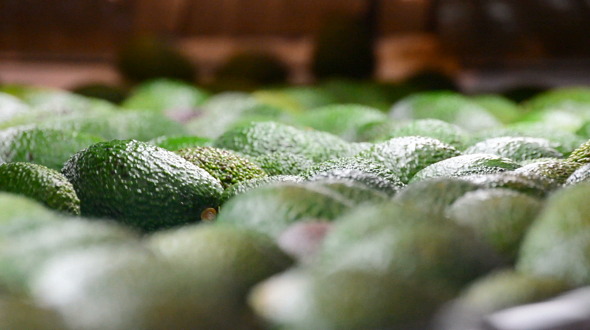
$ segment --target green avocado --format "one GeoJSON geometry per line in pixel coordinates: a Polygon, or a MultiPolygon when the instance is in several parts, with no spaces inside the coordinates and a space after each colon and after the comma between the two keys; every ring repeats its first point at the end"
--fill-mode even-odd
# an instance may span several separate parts
{"type": "Polygon", "coordinates": [[[521,173],[527,175],[540,176],[545,177],[558,183],[561,184],[565,183],[569,176],[574,173],[576,169],[580,167],[580,163],[562,159],[540,159],[540,160],[527,164],[515,170],[514,173],[521,173]]]}
{"type": "Polygon", "coordinates": [[[268,176],[265,171],[249,160],[243,157],[230,150],[226,150],[212,147],[194,147],[178,150],[176,153],[193,164],[205,170],[215,178],[220,181],[224,189],[233,184],[246,180],[268,176]]]}
{"type": "Polygon", "coordinates": [[[446,159],[428,166],[423,169],[412,178],[412,181],[418,181],[430,178],[454,176],[455,177],[478,174],[484,174],[499,173],[516,169],[520,167],[519,164],[507,158],[491,154],[467,154],[446,159]]]}
{"type": "Polygon", "coordinates": [[[304,112],[295,119],[300,125],[335,134],[348,141],[358,141],[357,131],[365,125],[380,123],[388,120],[387,116],[381,111],[375,108],[362,105],[352,104],[336,104],[322,107],[304,112]]]}
{"type": "Polygon", "coordinates": [[[481,189],[476,191],[468,192],[454,202],[446,211],[447,216],[457,224],[472,229],[475,234],[491,246],[502,256],[507,260],[513,262],[517,256],[521,241],[529,227],[541,209],[543,205],[540,199],[515,191],[507,189],[481,189]]]}
{"type": "Polygon", "coordinates": [[[469,141],[470,134],[464,129],[456,125],[437,119],[428,118],[430,119],[416,119],[400,125],[389,130],[385,135],[384,141],[395,137],[410,136],[419,136],[435,138],[456,148],[459,150],[463,150],[469,141]]]}
{"type": "Polygon", "coordinates": [[[528,230],[521,246],[516,266],[517,270],[527,274],[552,277],[563,280],[574,286],[582,286],[590,284],[590,225],[588,196],[590,192],[590,184],[585,181],[574,185],[563,188],[553,194],[546,200],[544,208],[528,230]]]}
{"type": "Polygon", "coordinates": [[[16,127],[7,129],[0,132],[0,161],[9,162],[26,162],[39,164],[55,170],[60,170],[65,162],[76,152],[93,144],[102,141],[101,138],[70,130],[62,129],[40,128],[33,126],[25,126],[23,127],[16,127]]]}
{"type": "Polygon", "coordinates": [[[252,123],[234,128],[227,131],[214,141],[214,146],[220,148],[228,149],[240,152],[250,156],[258,156],[278,152],[284,152],[306,156],[314,161],[321,161],[329,159],[348,155],[351,151],[351,147],[349,143],[330,133],[313,130],[304,130],[284,124],[275,122],[252,122],[252,123]]]}
{"type": "Polygon", "coordinates": [[[525,137],[498,137],[496,138],[492,138],[482,141],[471,146],[464,151],[464,154],[469,154],[482,153],[493,154],[511,159],[515,161],[521,161],[529,159],[544,158],[560,158],[564,157],[561,153],[552,147],[552,143],[548,140],[539,138],[525,137]]]}
{"type": "Polygon", "coordinates": [[[0,165],[0,190],[24,195],[34,199],[44,204],[49,208],[76,215],[80,214],[80,202],[72,185],[63,174],[57,171],[38,164],[19,162],[5,163],[0,165]]]}
{"type": "Polygon", "coordinates": [[[299,175],[314,164],[312,160],[302,155],[288,153],[286,152],[278,152],[270,154],[262,155],[250,158],[252,161],[257,164],[269,175],[299,175]]]}
{"type": "Polygon", "coordinates": [[[391,170],[396,172],[403,183],[407,183],[417,172],[430,165],[446,159],[460,155],[460,152],[450,145],[433,138],[416,136],[408,136],[395,138],[376,144],[369,148],[357,154],[357,157],[365,158],[378,163],[382,164],[391,170]]]}
{"type": "Polygon", "coordinates": [[[131,140],[114,140],[95,144],[77,153],[68,160],[61,171],[73,185],[80,200],[82,215],[111,218],[145,231],[150,231],[199,221],[202,213],[208,209],[218,208],[223,189],[219,181],[207,172],[174,153],[147,143],[131,140]]]}

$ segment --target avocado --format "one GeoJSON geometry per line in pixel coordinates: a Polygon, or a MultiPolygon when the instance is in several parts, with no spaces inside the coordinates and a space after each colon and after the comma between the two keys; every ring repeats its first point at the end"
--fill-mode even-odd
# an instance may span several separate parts
{"type": "Polygon", "coordinates": [[[473,140],[472,144],[494,137],[504,137],[508,136],[515,137],[525,137],[540,138],[548,140],[552,143],[550,146],[560,152],[566,157],[583,142],[586,140],[583,137],[571,132],[560,130],[547,124],[529,123],[515,123],[499,128],[488,129],[472,134],[473,140]]]}
{"type": "Polygon", "coordinates": [[[342,169],[332,169],[321,172],[317,172],[311,176],[307,177],[307,181],[338,180],[352,181],[367,187],[373,190],[376,190],[390,197],[396,194],[400,190],[403,185],[399,180],[397,181],[391,180],[373,173],[371,173],[356,169],[348,169],[344,168],[342,169]]]}
{"type": "Polygon", "coordinates": [[[446,215],[454,222],[472,230],[484,241],[491,245],[499,254],[509,261],[515,262],[521,242],[530,225],[535,219],[544,204],[540,199],[512,190],[495,188],[497,189],[482,189],[466,193],[455,201],[446,211],[446,215]]]}
{"type": "Polygon", "coordinates": [[[61,170],[64,163],[76,152],[104,139],[74,131],[62,129],[41,128],[33,126],[22,126],[7,129],[0,132],[0,160],[7,162],[28,162],[42,165],[55,170],[61,170]]]}
{"type": "Polygon", "coordinates": [[[164,135],[152,139],[147,142],[170,151],[175,151],[186,148],[197,147],[202,147],[207,146],[211,143],[211,139],[203,137],[195,136],[187,136],[185,135],[181,136],[173,135],[175,136],[164,135]]]}
{"type": "Polygon", "coordinates": [[[526,173],[511,171],[505,172],[486,174],[479,174],[463,176],[460,178],[462,179],[476,184],[482,188],[489,188],[487,189],[499,188],[508,189],[524,193],[534,197],[543,198],[554,190],[560,187],[560,185],[557,181],[550,178],[532,173],[526,173]]]}
{"type": "Polygon", "coordinates": [[[477,184],[455,177],[437,177],[411,183],[399,191],[394,200],[414,209],[422,213],[428,214],[431,216],[438,216],[444,213],[447,207],[448,207],[459,198],[468,192],[476,190],[480,188],[477,184]]]}
{"type": "Polygon", "coordinates": [[[25,103],[16,97],[6,93],[0,92],[0,107],[1,111],[0,118],[0,123],[8,121],[15,117],[27,115],[31,110],[25,103]]]}
{"type": "Polygon", "coordinates": [[[302,155],[283,152],[276,152],[271,154],[261,155],[251,158],[251,160],[259,166],[269,175],[299,175],[305,171],[315,163],[312,160],[302,155]]]}
{"type": "Polygon", "coordinates": [[[33,279],[45,264],[55,257],[67,252],[99,246],[119,246],[134,243],[139,244],[138,235],[132,231],[119,225],[103,221],[90,221],[84,218],[68,217],[63,217],[57,221],[49,221],[17,232],[13,232],[13,236],[3,238],[2,243],[3,247],[0,252],[0,286],[4,287],[9,293],[20,294],[29,292],[33,279]]]}
{"type": "Polygon", "coordinates": [[[221,182],[222,187],[225,189],[231,185],[242,181],[267,176],[264,170],[249,160],[240,156],[231,150],[227,150],[211,147],[194,147],[178,150],[176,153],[191,163],[207,171],[212,176],[221,182]]]}
{"type": "MultiPolygon", "coordinates": [[[[52,260],[41,270],[33,283],[33,298],[59,313],[71,328],[82,329],[131,329],[135,328],[161,330],[166,329],[256,329],[256,321],[240,300],[240,290],[232,285],[235,277],[225,277],[217,271],[221,268],[232,274],[243,265],[234,259],[217,258],[218,254],[201,253],[195,252],[203,258],[217,263],[218,267],[195,269],[188,260],[186,264],[166,258],[146,247],[142,249],[135,246],[101,246],[65,254],[52,260]]],[[[235,238],[228,245],[216,250],[221,254],[225,251],[232,253],[236,244],[235,238]]],[[[242,255],[247,255],[253,249],[247,248],[242,255]]],[[[224,235],[216,235],[221,239],[224,235]]],[[[250,272],[254,269],[246,268],[250,272]]]]}
{"type": "Polygon", "coordinates": [[[223,204],[216,220],[217,223],[231,225],[241,228],[251,229],[277,238],[290,224],[300,221],[319,220],[331,220],[353,206],[355,203],[334,190],[317,184],[282,182],[277,184],[259,186],[250,190],[246,193],[239,194],[228,200],[223,204]]]}
{"type": "Polygon", "coordinates": [[[397,126],[392,128],[383,135],[382,140],[387,140],[395,137],[410,136],[418,136],[429,137],[437,139],[444,143],[448,144],[454,147],[458,150],[463,150],[468,144],[470,134],[464,129],[456,125],[436,119],[416,119],[405,123],[401,123],[397,126]]]}
{"type": "Polygon", "coordinates": [[[138,110],[127,110],[123,111],[84,114],[74,114],[57,118],[45,120],[37,126],[49,128],[72,130],[82,133],[101,137],[106,140],[121,139],[134,139],[142,141],[146,141],[164,135],[181,135],[186,134],[186,130],[181,123],[175,121],[160,113],[138,110]]]}
{"type": "Polygon", "coordinates": [[[294,175],[272,175],[264,177],[254,178],[249,180],[245,180],[232,185],[225,189],[221,197],[222,203],[224,203],[231,198],[237,195],[242,194],[260,186],[279,184],[287,182],[296,183],[303,182],[304,178],[300,176],[294,175]]]}
{"type": "Polygon", "coordinates": [[[345,173],[348,171],[352,171],[351,173],[359,172],[380,178],[381,183],[377,184],[379,186],[389,190],[385,187],[391,187],[391,189],[396,191],[404,186],[400,179],[397,171],[389,168],[385,165],[368,158],[358,157],[343,157],[318,163],[312,166],[301,175],[309,180],[315,177],[329,176],[333,175],[338,176],[350,176],[345,173]]]}
{"type": "Polygon", "coordinates": [[[357,157],[364,158],[382,164],[397,174],[403,183],[407,183],[417,172],[430,165],[436,163],[445,159],[460,155],[460,152],[453,147],[434,138],[414,136],[394,138],[374,145],[368,149],[357,154],[357,157]]]}
{"type": "Polygon", "coordinates": [[[300,125],[331,133],[336,135],[348,141],[359,141],[357,134],[358,130],[365,125],[384,122],[388,120],[387,116],[380,110],[366,106],[354,104],[334,104],[306,111],[296,117],[296,122],[300,125]]]}
{"type": "Polygon", "coordinates": [[[334,104],[354,104],[366,106],[381,110],[385,113],[393,102],[387,90],[380,83],[368,80],[360,80],[343,77],[335,77],[321,81],[316,87],[320,89],[325,93],[331,96],[334,100],[334,104]]]}
{"type": "Polygon", "coordinates": [[[492,154],[508,158],[518,162],[524,160],[540,158],[563,158],[563,155],[558,151],[551,147],[551,142],[545,139],[526,137],[500,137],[496,138],[491,138],[477,143],[467,148],[463,153],[466,154],[472,154],[481,153],[492,154]]]}
{"type": "Polygon", "coordinates": [[[82,215],[111,218],[145,231],[150,231],[199,221],[202,212],[210,208],[214,209],[218,207],[223,189],[219,181],[207,172],[174,153],[147,143],[134,140],[113,140],[95,144],[75,154],[64,165],[62,172],[73,185],[80,200],[82,215]]]}
{"type": "Polygon", "coordinates": [[[470,99],[487,110],[504,124],[509,124],[518,120],[522,115],[524,111],[519,106],[516,102],[508,98],[498,94],[481,94],[479,95],[471,96],[470,99]]]}
{"type": "Polygon", "coordinates": [[[349,269],[335,272],[317,273],[301,270],[295,276],[292,271],[272,278],[255,287],[251,295],[250,302],[254,309],[274,327],[283,329],[341,329],[345,330],[362,329],[399,329],[412,330],[427,329],[430,321],[435,313],[451,296],[450,292],[433,281],[426,282],[395,276],[391,274],[374,273],[366,271],[349,269]]]}
{"type": "Polygon", "coordinates": [[[580,163],[562,159],[543,159],[527,164],[515,170],[514,173],[522,173],[526,175],[531,175],[542,176],[561,184],[565,183],[569,176],[574,173],[575,170],[580,167],[580,163]]]}
{"type": "Polygon", "coordinates": [[[67,328],[60,316],[54,311],[45,307],[38,305],[26,298],[15,296],[8,296],[0,295],[0,306],[3,306],[0,310],[0,328],[5,329],[35,329],[42,330],[63,329],[67,328]]]}
{"type": "Polygon", "coordinates": [[[431,282],[440,284],[452,291],[457,291],[476,278],[503,264],[501,259],[488,245],[477,238],[465,228],[448,221],[441,221],[440,218],[406,205],[402,202],[395,206],[387,206],[384,212],[368,212],[377,215],[382,219],[369,219],[362,214],[367,213],[367,208],[360,208],[334,219],[332,228],[325,238],[316,260],[311,266],[316,272],[327,273],[354,270],[377,274],[386,274],[392,278],[409,279],[425,283],[431,282]]]}
{"type": "Polygon", "coordinates": [[[582,164],[590,163],[590,140],[588,140],[580,145],[574,150],[571,153],[568,157],[567,160],[571,162],[576,162],[582,164]]]}
{"type": "Polygon", "coordinates": [[[522,105],[531,111],[536,111],[551,108],[586,106],[590,105],[590,89],[586,87],[565,87],[561,88],[556,88],[540,93],[527,101],[522,105]]]}
{"type": "Polygon", "coordinates": [[[325,106],[331,104],[337,103],[336,98],[329,93],[318,86],[314,85],[292,85],[290,86],[285,86],[277,89],[282,93],[298,104],[300,108],[308,110],[311,109],[325,106]]]}
{"type": "Polygon", "coordinates": [[[292,265],[293,260],[282,251],[272,239],[258,232],[219,224],[196,224],[155,233],[147,237],[147,245],[159,257],[168,261],[171,267],[186,267],[200,272],[199,276],[207,276],[219,286],[227,288],[232,291],[237,299],[243,299],[251,287],[262,280],[286,269],[292,265]]]}
{"type": "Polygon", "coordinates": [[[19,162],[5,163],[0,165],[0,190],[24,195],[34,199],[42,203],[48,207],[59,211],[76,215],[80,215],[80,202],[72,185],[63,174],[45,166],[31,163],[19,162]]]}
{"type": "Polygon", "coordinates": [[[590,238],[589,221],[587,215],[590,211],[590,204],[586,201],[590,190],[590,183],[582,182],[575,185],[565,187],[551,195],[545,202],[545,206],[526,234],[522,244],[516,266],[517,270],[527,274],[552,277],[562,280],[576,287],[590,284],[590,238]]]}
{"type": "Polygon", "coordinates": [[[286,123],[291,123],[292,111],[289,105],[284,105],[283,99],[275,100],[280,97],[271,96],[265,91],[260,91],[256,93],[245,93],[232,91],[219,93],[212,96],[199,108],[200,112],[198,116],[188,121],[185,125],[190,134],[212,138],[217,138],[226,131],[237,127],[246,125],[253,121],[276,121],[286,123]]]}
{"type": "MultiPolygon", "coordinates": [[[[390,120],[382,122],[375,122],[364,125],[358,128],[356,135],[358,141],[366,141],[374,143],[381,142],[390,139],[389,133],[396,129],[401,124],[396,121],[390,120]]],[[[421,135],[419,134],[410,134],[413,135],[421,135]]]]}
{"type": "Polygon", "coordinates": [[[476,131],[496,127],[501,127],[501,122],[497,119],[484,108],[468,98],[458,93],[449,91],[428,91],[426,92],[414,93],[400,100],[393,105],[389,112],[390,117],[396,120],[401,120],[424,119],[428,118],[437,119],[457,125],[469,131],[476,131]]]}
{"type": "Polygon", "coordinates": [[[143,82],[133,88],[129,96],[120,106],[128,109],[147,110],[161,112],[174,109],[193,109],[203,104],[208,97],[208,93],[201,89],[186,82],[176,80],[160,78],[143,82]]]}
{"type": "Polygon", "coordinates": [[[350,151],[349,143],[332,134],[313,130],[304,130],[285,124],[274,122],[252,122],[252,123],[232,129],[227,131],[214,141],[214,146],[220,148],[228,149],[240,152],[250,156],[258,156],[276,152],[284,152],[306,156],[316,162],[347,155],[350,151]]]}
{"type": "Polygon", "coordinates": [[[312,180],[305,181],[305,185],[313,185],[326,188],[339,194],[355,204],[361,204],[370,202],[374,203],[376,202],[389,200],[390,196],[385,191],[375,188],[370,185],[371,181],[370,179],[363,181],[361,176],[356,176],[356,173],[351,173],[350,177],[338,177],[334,176],[330,177],[316,177],[312,180]]]}
{"type": "Polygon", "coordinates": [[[22,230],[25,231],[38,225],[42,225],[52,221],[60,220],[63,217],[58,213],[53,211],[39,202],[33,199],[20,194],[6,192],[0,191],[0,209],[2,209],[2,216],[0,216],[0,241],[15,235],[22,230]]]}
{"type": "Polygon", "coordinates": [[[552,298],[570,289],[568,285],[562,281],[552,278],[520,273],[511,269],[498,270],[476,280],[461,293],[457,299],[443,309],[437,318],[436,329],[446,330],[467,329],[478,328],[484,317],[494,312],[521,305],[539,302],[552,298]]]}
{"type": "Polygon", "coordinates": [[[419,172],[412,178],[412,182],[418,181],[430,178],[452,176],[457,177],[476,174],[486,174],[499,173],[516,169],[520,167],[519,164],[507,158],[491,154],[468,154],[445,159],[426,167],[419,172]]]}
{"type": "Polygon", "coordinates": [[[577,168],[567,179],[565,183],[565,185],[571,185],[586,181],[590,178],[590,164],[584,164],[577,168]]]}

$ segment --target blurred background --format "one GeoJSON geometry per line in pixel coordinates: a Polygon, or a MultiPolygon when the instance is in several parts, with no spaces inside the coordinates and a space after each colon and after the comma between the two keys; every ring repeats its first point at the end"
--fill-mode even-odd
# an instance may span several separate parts
{"type": "Polygon", "coordinates": [[[285,82],[303,84],[334,76],[397,82],[425,73],[448,77],[464,92],[494,92],[517,88],[541,88],[590,83],[590,1],[584,0],[217,0],[0,0],[0,83],[20,83],[67,88],[89,83],[123,84],[148,78],[150,74],[163,74],[204,84],[211,84],[218,89],[235,89],[248,84],[231,77],[252,75],[262,83],[285,82]],[[268,72],[260,72],[258,63],[267,63],[268,72]],[[165,61],[168,68],[153,68],[165,61]],[[146,66],[158,72],[147,73],[146,66]]]}

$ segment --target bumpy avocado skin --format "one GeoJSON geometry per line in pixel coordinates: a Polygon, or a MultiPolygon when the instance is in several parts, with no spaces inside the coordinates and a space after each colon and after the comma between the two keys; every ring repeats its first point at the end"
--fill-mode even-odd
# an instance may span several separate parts
{"type": "Polygon", "coordinates": [[[150,231],[199,221],[201,213],[208,208],[218,208],[220,201],[220,196],[223,190],[221,183],[204,170],[192,164],[176,154],[149,144],[133,140],[114,140],[95,144],[77,153],[65,163],[62,172],[73,185],[81,201],[81,213],[87,216],[112,218],[144,231],[150,231]]]}
{"type": "Polygon", "coordinates": [[[553,158],[561,158],[564,156],[560,152],[553,148],[550,141],[545,139],[528,137],[500,137],[496,138],[491,138],[475,144],[471,146],[464,151],[465,154],[484,153],[493,154],[511,159],[517,161],[522,161],[530,159],[544,158],[548,157],[553,158]]]}
{"type": "Polygon", "coordinates": [[[330,133],[312,130],[304,130],[284,124],[275,122],[253,122],[227,131],[214,141],[214,147],[222,148],[237,151],[250,156],[258,156],[278,152],[284,152],[301,155],[309,158],[314,161],[322,161],[333,158],[345,156],[349,154],[351,148],[349,143],[330,133]]]}
{"type": "Polygon", "coordinates": [[[284,152],[277,152],[272,154],[262,155],[252,158],[252,161],[258,165],[269,175],[298,175],[302,173],[314,164],[312,160],[302,155],[293,154],[284,152]]]}
{"type": "Polygon", "coordinates": [[[30,163],[18,162],[0,164],[0,190],[20,194],[31,198],[43,203],[50,208],[60,211],[77,215],[80,214],[80,202],[71,183],[59,172],[41,165],[30,163]]]}
{"type": "Polygon", "coordinates": [[[432,138],[416,136],[405,136],[391,139],[374,145],[370,148],[359,153],[358,156],[369,159],[373,161],[381,163],[387,167],[397,172],[402,182],[408,183],[415,174],[424,168],[430,165],[446,159],[460,155],[461,153],[453,147],[436,139],[432,138]]]}
{"type": "Polygon", "coordinates": [[[188,161],[199,167],[204,169],[215,178],[220,181],[224,189],[233,184],[246,180],[263,177],[267,176],[263,169],[247,159],[231,151],[212,147],[196,147],[178,150],[176,153],[188,161]]]}
{"type": "Polygon", "coordinates": [[[59,171],[63,165],[74,153],[95,143],[102,141],[102,138],[97,137],[71,130],[46,128],[40,128],[33,126],[21,126],[7,129],[0,132],[0,158],[6,162],[26,162],[40,164],[59,171]]]}
{"type": "Polygon", "coordinates": [[[577,148],[571,152],[571,153],[567,159],[569,161],[582,163],[583,164],[590,163],[590,140],[588,140],[577,148]]]}

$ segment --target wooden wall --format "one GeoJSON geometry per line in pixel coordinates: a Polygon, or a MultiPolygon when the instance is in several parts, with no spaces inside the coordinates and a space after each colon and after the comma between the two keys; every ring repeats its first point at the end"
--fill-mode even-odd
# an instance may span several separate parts
{"type": "MultiPolygon", "coordinates": [[[[0,55],[13,54],[36,54],[42,57],[53,54],[59,57],[109,53],[131,34],[143,32],[168,33],[185,37],[198,36],[219,36],[230,37],[270,35],[285,37],[307,36],[315,31],[324,19],[336,13],[362,14],[368,1],[362,0],[0,0],[0,55]]],[[[381,0],[380,27],[382,35],[410,30],[419,30],[424,28],[424,9],[429,0],[381,0]]]]}

